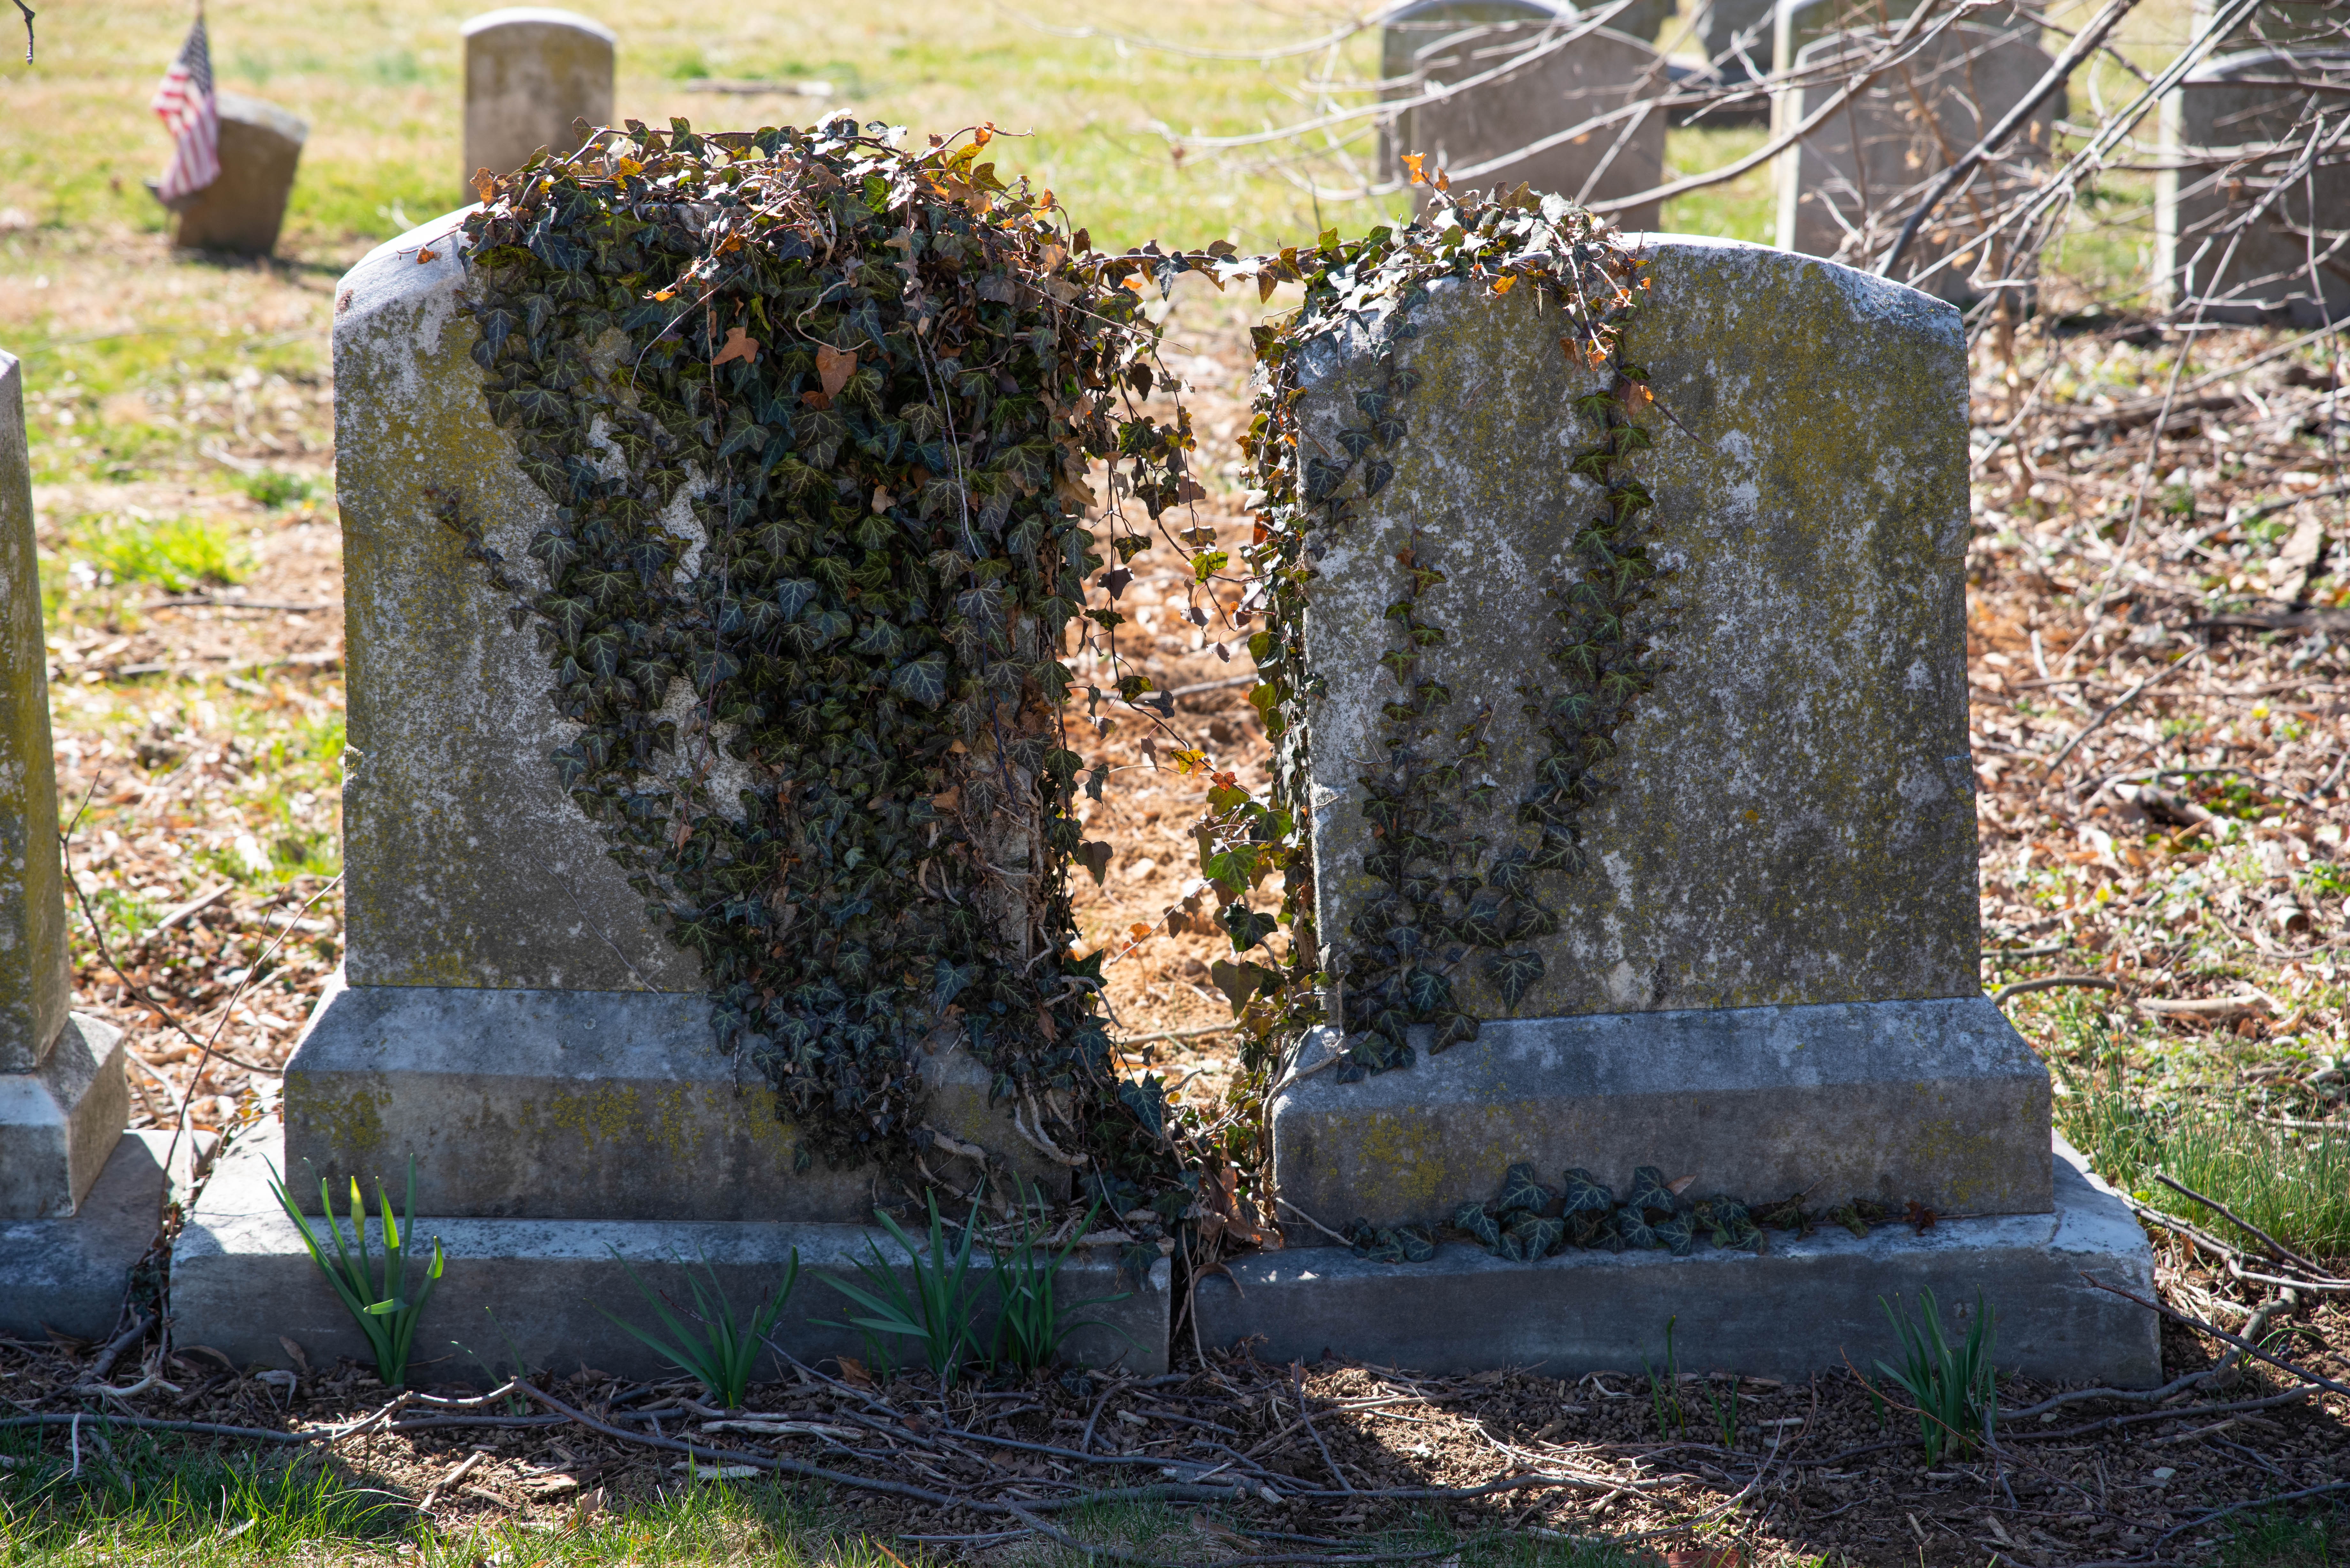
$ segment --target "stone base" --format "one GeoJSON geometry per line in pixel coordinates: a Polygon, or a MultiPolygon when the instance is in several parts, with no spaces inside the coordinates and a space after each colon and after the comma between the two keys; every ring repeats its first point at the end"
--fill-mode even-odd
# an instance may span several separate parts
{"type": "MultiPolygon", "coordinates": [[[[900,1195],[871,1168],[794,1171],[795,1128],[776,1116],[775,1094],[756,1074],[716,1052],[705,993],[348,985],[339,974],[328,986],[285,1073],[286,1177],[307,1209],[323,1177],[342,1193],[354,1175],[370,1193],[379,1180],[399,1199],[413,1156],[418,1211],[443,1218],[868,1223],[877,1199],[900,1195]]],[[[929,1125],[987,1153],[1019,1180],[1065,1196],[1070,1175],[1014,1130],[1006,1107],[988,1106],[989,1073],[953,1034],[921,1063],[929,1125]]],[[[968,1179],[971,1168],[939,1151],[931,1165],[951,1180],[968,1179]]]]}
{"type": "Polygon", "coordinates": [[[0,1075],[0,1220],[59,1219],[73,1215],[111,1158],[129,1116],[130,1098],[120,1029],[95,1018],[70,1013],[41,1065],[29,1074],[0,1075]]]}
{"type": "MultiPolygon", "coordinates": [[[[2045,1213],[2051,1206],[2050,1085],[2044,1065],[1985,996],[1960,999],[1616,1013],[1486,1022],[1476,1040],[1419,1057],[1414,1066],[1342,1085],[1335,1069],[1317,1073],[1276,1096],[1272,1112],[1276,1182],[1282,1196],[1327,1224],[1440,1224],[1462,1201],[1492,1198],[1511,1163],[1531,1160],[1543,1181],[1555,1187],[1565,1168],[1582,1167],[1622,1193],[1639,1165],[1661,1167],[1668,1180],[1694,1177],[1690,1197],[1724,1192],[1759,1205],[1801,1192],[1823,1210],[1860,1195],[1901,1210],[1911,1199],[1945,1213],[2045,1213]]],[[[1332,1039],[1325,1030],[1305,1047],[1308,1069],[1332,1039]]],[[[1315,1244],[1293,1226],[1290,1244],[1315,1244]]]]}
{"type": "MultiPolygon", "coordinates": [[[[37,1342],[50,1330],[82,1339],[99,1339],[115,1331],[130,1271],[158,1236],[167,1189],[164,1163],[172,1139],[168,1130],[121,1135],[74,1217],[0,1221],[0,1334],[37,1342]]],[[[183,1174],[190,1146],[183,1141],[181,1155],[183,1174]]]]}
{"type": "MultiPolygon", "coordinates": [[[[820,1324],[864,1313],[820,1282],[827,1276],[860,1282],[855,1266],[879,1252],[895,1266],[904,1255],[884,1231],[868,1226],[805,1223],[417,1218],[410,1245],[439,1240],[448,1262],[414,1343],[420,1381],[502,1376],[516,1353],[531,1366],[567,1375],[583,1364],[629,1378],[674,1377],[675,1369],[596,1310],[598,1306],[659,1334],[659,1321],[632,1287],[612,1248],[672,1303],[690,1303],[687,1264],[697,1278],[705,1258],[742,1315],[778,1282],[795,1249],[802,1270],[773,1338],[800,1360],[868,1354],[858,1331],[820,1324]]],[[[267,1164],[282,1165],[277,1129],[256,1129],[221,1158],[176,1241],[172,1267],[175,1342],[213,1346],[239,1366],[292,1366],[280,1336],[298,1344],[314,1366],[345,1355],[373,1366],[365,1340],[306,1251],[300,1237],[269,1191],[267,1164]]],[[[1059,1298],[1069,1304],[1124,1293],[1126,1300],[1071,1314],[1113,1325],[1079,1330],[1065,1344],[1065,1360],[1156,1374],[1167,1368],[1171,1298],[1170,1264],[1159,1260],[1140,1284],[1121,1273],[1109,1248],[1075,1252],[1057,1276],[1059,1298]]],[[[763,1358],[759,1377],[774,1376],[773,1358],[763,1358]]]]}
{"type": "Polygon", "coordinates": [[[1913,1312],[1919,1290],[1932,1289],[1950,1324],[1964,1327],[1980,1291],[1996,1323],[1995,1362],[2002,1371],[2053,1381],[2147,1387],[2161,1380],[2158,1320],[2144,1309],[2085,1283],[2084,1272],[2150,1297],[2153,1262],[2148,1240],[2120,1199],[2059,1138],[2054,1214],[1945,1221],[1920,1235],[1896,1222],[1859,1239],[1831,1224],[1801,1241],[1773,1231],[1762,1256],[1701,1247],[1685,1260],[1659,1252],[1570,1252],[1531,1263],[1503,1262],[1468,1242],[1445,1243],[1426,1265],[1367,1263],[1332,1247],[1240,1258],[1198,1284],[1193,1302],[1202,1342],[1225,1347],[1261,1335],[1254,1354],[1271,1363],[1336,1357],[1440,1374],[1517,1366],[1560,1377],[1663,1366],[1669,1323],[1680,1370],[1786,1377],[1899,1358],[1879,1297],[1913,1312]]]}

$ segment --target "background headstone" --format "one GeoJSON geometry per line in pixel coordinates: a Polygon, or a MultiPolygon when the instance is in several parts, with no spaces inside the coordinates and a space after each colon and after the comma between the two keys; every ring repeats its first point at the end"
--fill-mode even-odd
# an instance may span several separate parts
{"type": "Polygon", "coordinates": [[[129,1117],[129,1096],[119,1032],[104,1023],[69,1013],[66,914],[46,676],[47,660],[24,419],[22,366],[14,357],[0,352],[0,630],[8,678],[0,697],[0,1220],[69,1217],[98,1179],[129,1117]]]}
{"type": "MultiPolygon", "coordinates": [[[[1417,89],[1411,83],[1419,53],[1470,28],[1489,28],[1479,47],[1525,46],[1549,26],[1571,25],[1579,11],[1569,0],[1411,0],[1384,18],[1381,34],[1381,71],[1387,98],[1406,97],[1417,89]]],[[[1378,178],[1389,181],[1399,176],[1398,154],[1419,150],[1410,123],[1414,110],[1404,110],[1396,123],[1380,127],[1378,178]]],[[[1648,0],[1618,15],[1610,24],[1611,31],[1653,41],[1673,13],[1669,0],[1648,0]]],[[[1548,120],[1548,111],[1541,110],[1537,119],[1548,120]]],[[[1551,119],[1555,126],[1572,122],[1551,119]]]]}
{"type": "MultiPolygon", "coordinates": [[[[2163,104],[2162,169],[2157,177],[2156,222],[2158,285],[2169,309],[2187,309],[2189,301],[2208,300],[2202,317],[2210,321],[2278,321],[2311,327],[2350,314],[2350,149],[2339,146],[2322,159],[2311,180],[2296,182],[2251,225],[2234,236],[2225,232],[2266,193],[2257,173],[2264,162],[2290,163],[2296,150],[2283,147],[2248,164],[2253,177],[2232,188],[2226,177],[2241,149],[2293,140],[2296,119],[2310,96],[2307,88],[2288,83],[2278,54],[2260,48],[2210,60],[2192,73],[2163,104]],[[2316,277],[2311,274],[2312,223],[2315,222],[2316,277]]],[[[2350,90],[2350,56],[2298,56],[2301,74],[2319,69],[2350,90]]]]}
{"type": "MultiPolygon", "coordinates": [[[[1773,249],[1676,236],[1654,244],[1652,280],[1626,355],[1648,366],[1663,413],[1633,471],[1657,499],[1641,529],[1667,578],[1646,612],[1669,668],[1617,735],[1604,797],[1583,813],[1585,871],[1535,874],[1556,929],[1522,942],[1544,966],[1513,1013],[1472,959],[1450,971],[1455,999],[1485,1023],[1478,1038],[1357,1084],[1320,1072],[1274,1104],[1275,1177],[1284,1196],[1326,1220],[1430,1221],[1490,1191],[1513,1160],[1586,1167],[1620,1187],[1637,1164],[1670,1164],[1707,1190],[1772,1201],[1801,1189],[1978,1213],[2046,1210],[2052,1191],[2047,1073],[1981,992],[1963,624],[1968,488],[1965,350],[1956,311],[1908,289],[1773,249]]],[[[1309,597],[1308,662],[1327,690],[1307,702],[1317,928],[1336,971],[1383,888],[1366,865],[1377,845],[1356,778],[1382,750],[1402,549],[1443,574],[1417,618],[1448,633],[1421,671],[1448,686],[1447,729],[1484,715],[1486,802],[1447,798],[1463,815],[1448,837],[1532,846],[1517,814],[1546,748],[1525,707],[1559,685],[1552,591],[1581,569],[1570,544],[1595,494],[1566,465],[1594,432],[1573,405],[1600,377],[1565,359],[1531,290],[1498,301],[1440,285],[1400,358],[1423,379],[1396,408],[1409,427],[1389,481],[1322,554],[1309,597]]],[[[1374,373],[1371,338],[1359,333],[1306,360],[1304,445],[1334,452],[1374,373]]]]}
{"type": "MultiPolygon", "coordinates": [[[[1902,66],[1882,76],[1778,159],[1777,245],[1872,268],[1941,171],[1965,153],[2041,81],[2053,61],[2025,30],[1963,23],[1953,26],[1902,66]]],[[[2064,107],[2062,94],[2052,94],[1964,190],[1947,198],[1907,248],[1898,274],[1906,282],[1953,252],[1960,256],[1920,286],[1961,306],[1980,296],[1968,279],[1981,260],[1975,243],[1987,215],[2013,195],[2045,161],[2064,107]]],[[[1860,32],[1825,36],[1804,47],[1795,57],[1800,70],[1811,70],[1869,50],[1881,35],[1860,32]]],[[[1800,120],[1817,94],[1835,89],[1826,84],[1787,92],[1786,124],[1800,120]]],[[[2003,251],[1991,259],[1991,275],[2003,271],[2003,251]]]]}
{"type": "Polygon", "coordinates": [[[1707,56],[1725,80],[1758,80],[1773,68],[1775,33],[1773,0],[1713,0],[1702,30],[1702,44],[1707,56]],[[1745,61],[1738,59],[1742,47],[1745,61]]]}
{"type": "Polygon", "coordinates": [[[309,126],[299,116],[262,99],[225,91],[218,93],[220,176],[177,213],[172,243],[182,247],[229,251],[250,255],[268,255],[276,246],[309,126]]]}
{"type": "Polygon", "coordinates": [[[575,119],[585,119],[592,127],[611,122],[616,34],[600,23],[567,10],[515,6],[475,16],[463,24],[466,87],[463,181],[484,167],[502,175],[517,169],[543,146],[559,156],[576,150],[580,140],[572,128],[575,119]]]}
{"type": "MultiPolygon", "coordinates": [[[[1508,158],[1512,152],[1640,99],[1662,96],[1669,88],[1657,51],[1637,39],[1601,30],[1573,40],[1504,77],[1409,111],[1397,123],[1400,150],[1426,154],[1428,173],[1447,170],[1456,189],[1511,190],[1520,183],[1589,202],[1633,194],[1660,184],[1667,126],[1664,110],[1651,110],[1603,125],[1525,156],[1508,158]]],[[[1432,84],[1461,81],[1503,65],[1551,34],[1471,27],[1429,43],[1414,59],[1419,80],[1432,84]]],[[[1627,230],[1654,227],[1659,205],[1652,201],[1617,215],[1627,230]]]]}

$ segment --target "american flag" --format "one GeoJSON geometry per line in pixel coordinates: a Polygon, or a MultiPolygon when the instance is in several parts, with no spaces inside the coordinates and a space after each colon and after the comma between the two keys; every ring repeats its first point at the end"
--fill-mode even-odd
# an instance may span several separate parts
{"type": "Polygon", "coordinates": [[[167,207],[180,207],[219,177],[218,121],[205,25],[200,12],[179,54],[160,85],[150,105],[174,139],[172,160],[153,190],[167,207]]]}

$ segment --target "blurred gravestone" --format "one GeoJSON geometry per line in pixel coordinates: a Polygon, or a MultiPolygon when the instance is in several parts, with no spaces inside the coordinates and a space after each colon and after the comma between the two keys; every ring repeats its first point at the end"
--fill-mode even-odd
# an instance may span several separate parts
{"type": "Polygon", "coordinates": [[[2199,313],[2206,321],[2276,322],[2313,327],[2350,314],[2350,148],[2335,138],[2306,172],[2272,190],[2325,123],[2303,123],[2303,110],[2314,101],[2321,109],[2350,92],[2350,54],[2283,54],[2261,48],[2210,60],[2191,73],[2163,107],[2163,170],[2157,175],[2157,274],[2169,309],[2199,313]],[[2330,89],[2313,95],[2312,81],[2331,84],[2330,89]]]}
{"type": "Polygon", "coordinates": [[[1574,1250],[1532,1260],[1448,1240],[1419,1265],[1335,1254],[1304,1226],[1286,1231],[1295,1251],[1238,1261],[1196,1293],[1202,1334],[1220,1345],[1262,1333],[1259,1353],[1447,1367],[1545,1365],[1555,1375],[1634,1364],[1676,1314],[1686,1363],[1774,1376],[1823,1369],[1889,1341],[1872,1303],[1927,1285],[1960,1302],[1995,1280],[2002,1336],[2044,1376],[2148,1381],[2161,1366],[2151,1319],[2079,1281],[2084,1267],[2146,1282],[2151,1257],[2128,1211],[2052,1157],[2048,1072],[1981,991],[1964,634],[1969,492],[1966,344],[1956,311],[1904,286],[1779,250],[1668,234],[1648,239],[1643,302],[1624,347],[1654,387],[1653,441],[1629,466],[1654,503],[1609,549],[1642,545],[1659,575],[1648,599],[1607,610],[1662,666],[1603,747],[1559,752],[1537,726],[1577,691],[1571,670],[1622,671],[1625,649],[1593,650],[1576,585],[1612,578],[1581,535],[1599,492],[1571,465],[1597,438],[1582,403],[1607,376],[1560,353],[1558,308],[1526,287],[1501,296],[1447,279],[1402,327],[1380,306],[1303,349],[1300,452],[1359,451],[1365,410],[1407,429],[1342,530],[1310,536],[1303,707],[1317,931],[1336,1023],[1311,1033],[1271,1107],[1274,1178],[1285,1204],[1326,1224],[1442,1228],[1526,1161],[1554,1203],[1571,1167],[1625,1195],[1641,1166],[1757,1207],[1800,1194],[1822,1210],[1853,1199],[1966,1216],[1934,1231],[1770,1242],[1762,1256],[1574,1250]],[[1409,1028],[1410,1059],[1363,1077],[1360,1049],[1394,1023],[1368,979],[1391,952],[1409,952],[1416,996],[1440,976],[1479,1032],[1444,1046],[1431,1023],[1409,1028]],[[1414,747],[1435,795],[1424,816],[1374,807],[1367,773],[1393,783],[1414,747]],[[1553,832],[1564,769],[1596,777],[1567,841],[1553,832]],[[1388,662],[1437,628],[1410,686],[1438,706],[1399,702],[1388,662]],[[1475,743],[1455,786],[1439,762],[1475,743]]]}
{"type": "Polygon", "coordinates": [[[143,1252],[160,1216],[161,1166],[149,1143],[121,1139],[130,1101],[120,1032],[105,1023],[70,1012],[65,901],[46,677],[46,657],[19,361],[0,352],[0,631],[9,679],[0,697],[0,1333],[37,1335],[45,1325],[86,1337],[110,1331],[130,1266],[143,1252]]]}
{"type": "MultiPolygon", "coordinates": [[[[1562,26],[1535,31],[1475,26],[1438,38],[1414,57],[1418,89],[1464,82],[1497,71],[1504,73],[1406,112],[1397,122],[1401,150],[1426,154],[1428,174],[1445,169],[1457,188],[1508,191],[1522,183],[1585,202],[1614,199],[1659,185],[1667,127],[1663,109],[1634,109],[1617,119],[1606,118],[1641,99],[1663,94],[1669,87],[1659,55],[1639,40],[1602,30],[1567,40],[1562,26]]],[[[1652,201],[1617,215],[1627,230],[1653,227],[1659,207],[1652,201]]]]}
{"type": "MultiPolygon", "coordinates": [[[[2052,58],[2022,31],[1961,22],[1879,78],[1780,158],[1776,243],[1780,247],[1873,268],[1942,170],[1970,149],[2043,80],[2052,58]]],[[[2063,100],[2052,94],[1961,191],[1945,200],[1905,252],[1898,274],[1908,282],[1947,256],[1954,259],[1919,286],[1962,306],[1981,296],[1969,277],[1984,260],[1978,239],[1989,214],[2029,185],[2045,162],[2063,100]]],[[[1842,63],[1866,57],[1883,35],[1868,30],[1820,38],[1795,55],[1799,71],[1818,74],[1821,85],[1790,89],[1785,124],[1801,120],[1814,95],[1835,90],[1842,63]]],[[[2003,242],[1994,239],[1985,275],[1995,279],[2008,271],[2003,242]]]]}
{"type": "Polygon", "coordinates": [[[1726,81],[1760,80],[1773,69],[1773,0],[1714,0],[1707,13],[1702,34],[1703,49],[1721,78],[1726,81]]]}
{"type": "Polygon", "coordinates": [[[265,255],[275,250],[308,128],[305,120],[278,106],[237,93],[218,93],[220,175],[178,212],[172,241],[179,246],[265,255]]]}
{"type": "Polygon", "coordinates": [[[611,122],[616,34],[598,22],[566,10],[514,6],[476,16],[464,23],[466,90],[463,175],[467,182],[482,167],[502,174],[517,169],[542,147],[559,156],[575,151],[581,140],[572,127],[576,118],[596,127],[611,122]]]}

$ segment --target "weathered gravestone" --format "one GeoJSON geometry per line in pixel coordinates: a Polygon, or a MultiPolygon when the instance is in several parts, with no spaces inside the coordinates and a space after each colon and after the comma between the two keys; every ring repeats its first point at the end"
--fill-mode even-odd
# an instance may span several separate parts
{"type": "MultiPolygon", "coordinates": [[[[553,754],[580,734],[558,711],[544,651],[437,509],[451,495],[487,524],[484,543],[516,563],[556,514],[486,407],[471,317],[460,309],[463,239],[447,219],[380,247],[343,279],[337,307],[338,495],[344,524],[352,770],[345,789],[346,960],[286,1067],[282,1129],[226,1154],[174,1255],[174,1299],[183,1333],[244,1359],[282,1360],[276,1335],[355,1353],[359,1342],[266,1190],[267,1160],[315,1202],[318,1179],[403,1193],[412,1164],[420,1229],[442,1237],[450,1259],[442,1296],[493,1305],[527,1357],[652,1372],[649,1355],[591,1309],[635,1310],[609,1242],[651,1279],[674,1281],[671,1258],[710,1257],[743,1300],[770,1286],[794,1248],[815,1272],[842,1272],[875,1241],[895,1262],[898,1251],[871,1223],[875,1206],[904,1199],[875,1169],[795,1160],[797,1135],[756,1070],[718,1053],[699,962],[655,929],[598,828],[570,797],[553,754]]],[[[990,1074],[950,1029],[922,1063],[927,1123],[945,1137],[937,1158],[981,1148],[1024,1183],[1066,1196],[1070,1175],[989,1099],[990,1074]]],[[[1169,1271],[1164,1263],[1107,1314],[1122,1330],[1072,1343],[1080,1357],[1164,1365],[1169,1271]]],[[[716,799],[753,783],[716,735],[696,740],[691,686],[671,686],[682,769],[709,769],[716,799]]],[[[795,1296],[778,1337],[805,1355],[857,1352],[855,1334],[810,1324],[839,1305],[810,1278],[795,1296]]],[[[1069,1262],[1070,1289],[1115,1294],[1116,1263],[1107,1252],[1069,1262]]],[[[699,536],[689,488],[664,519],[682,537],[699,536]]]]}
{"type": "Polygon", "coordinates": [[[86,1337],[106,1334],[116,1322],[130,1266],[145,1251],[161,1216],[161,1150],[151,1138],[121,1138],[130,1104],[120,1032],[103,1022],[70,1012],[65,902],[46,678],[46,654],[23,408],[22,369],[16,358],[0,352],[0,630],[8,678],[0,700],[0,1333],[36,1337],[47,1327],[86,1337]]]}
{"type": "MultiPolygon", "coordinates": [[[[1419,1265],[1352,1257],[1292,1228],[1292,1251],[1238,1261],[1195,1293],[1202,1335],[1221,1343],[1262,1333],[1261,1355],[1336,1355],[1425,1368],[1545,1364],[1553,1372],[1638,1366],[1676,1315],[1683,1366],[1801,1373],[1892,1349],[1876,1299],[1930,1284],[1949,1305],[1984,1294],[2002,1317],[2001,1355],[2050,1376],[2149,1382],[2159,1369],[2152,1319],[2078,1281],[2083,1267],[2146,1287],[2151,1260],[2129,1213],[2052,1152],[2047,1071],[1981,991],[1963,607],[1968,490],[1965,350],[1956,311],[1911,289],[1830,264],[1752,245],[1666,235],[1648,242],[1650,285],[1624,350],[1650,373],[1654,443],[1631,466],[1654,500],[1638,539],[1666,576],[1627,624],[1661,653],[1662,670],[1596,765],[1603,792],[1580,813],[1582,870],[1534,870],[1528,805],[1556,784],[1536,722],[1570,661],[1560,597],[1591,565],[1575,541],[1597,493],[1567,465],[1592,435],[1575,401],[1607,383],[1560,355],[1556,310],[1525,288],[1503,297],[1438,285],[1398,356],[1420,381],[1389,410],[1409,426],[1384,485],[1322,549],[1306,598],[1306,666],[1326,685],[1303,701],[1318,935],[1334,973],[1377,931],[1399,849],[1366,802],[1396,717],[1387,658],[1416,571],[1434,570],[1406,625],[1444,631],[1420,667],[1450,692],[1441,712],[1488,749],[1466,771],[1449,841],[1478,845],[1491,873],[1463,918],[1517,927],[1509,966],[1451,968],[1451,997],[1483,1025],[1450,1047],[1417,1029],[1411,1064],[1366,1076],[1336,1059],[1337,1031],[1318,1031],[1273,1103],[1274,1175],[1283,1199],[1327,1226],[1441,1227],[1524,1161],[1557,1199],[1572,1168],[1626,1194],[1642,1166],[1755,1210],[1801,1193],[1816,1213],[1856,1199],[1898,1216],[1911,1203],[1950,1218],[1930,1230],[1769,1237],[1764,1253],[1577,1251],[1514,1263],[1456,1240],[1419,1265]],[[1546,936],[1519,896],[1530,887],[1556,919],[1546,936]]],[[[1378,374],[1379,324],[1306,350],[1301,449],[1332,450],[1378,374]]]]}
{"type": "Polygon", "coordinates": [[[1724,80],[1760,80],[1773,68],[1774,8],[1772,0],[1715,0],[1707,12],[1701,36],[1706,57],[1724,80]]]}
{"type": "Polygon", "coordinates": [[[597,127],[612,121],[616,35],[602,24],[567,10],[540,7],[508,7],[476,16],[464,23],[466,88],[463,177],[468,182],[480,168],[502,174],[517,169],[542,147],[559,156],[574,151],[582,140],[572,126],[577,119],[597,127]]]}
{"type": "MultiPolygon", "coordinates": [[[[1398,122],[1404,150],[1427,155],[1430,176],[1441,167],[1458,188],[1510,191],[1522,182],[1590,202],[1633,194],[1660,184],[1667,127],[1664,110],[1631,108],[1638,99],[1663,95],[1669,87],[1659,54],[1635,38],[1602,29],[1568,41],[1562,30],[1511,31],[1477,26],[1440,37],[1422,47],[1414,59],[1416,82],[1424,88],[1465,83],[1508,67],[1513,58],[1547,49],[1524,65],[1408,112],[1398,122]]],[[[1639,229],[1654,225],[1659,208],[1653,201],[1619,214],[1623,227],[1639,229]]],[[[1417,188],[1424,204],[1432,187],[1417,188]]]]}
{"type": "MultiPolygon", "coordinates": [[[[1856,96],[1779,158],[1776,241],[1780,247],[1873,268],[1939,174],[2037,87],[2053,62],[2024,29],[1963,23],[1953,26],[1856,96]]],[[[2005,240],[1979,241],[1990,215],[2028,186],[2046,160],[2055,122],[2064,110],[2060,95],[2051,95],[1960,192],[1946,199],[1905,251],[1898,274],[1907,282],[1951,256],[1918,286],[1963,306],[1982,296],[1970,275],[2000,278],[2009,267],[2005,240]]],[[[1816,39],[1795,55],[1799,71],[1826,71],[1820,85],[1788,89],[1785,124],[1799,122],[1817,99],[1842,85],[1835,67],[1868,57],[1884,35],[1861,30],[1816,39]]]]}
{"type": "Polygon", "coordinates": [[[2199,311],[2207,321],[2274,321],[2309,327],[2350,316],[2350,151],[2336,143],[2306,175],[2293,180],[2256,218],[2250,215],[2303,151],[2308,129],[2295,130],[2312,92],[2299,78],[2322,76],[2350,92],[2350,55],[2300,55],[2290,57],[2258,48],[2211,60],[2196,69],[2163,104],[2163,167],[2157,177],[2157,272],[2169,308],[2199,311]]]}
{"type": "Polygon", "coordinates": [[[218,95],[220,175],[178,211],[172,242],[181,246],[265,256],[275,249],[309,126],[301,118],[276,105],[240,94],[223,92],[218,95]]]}

